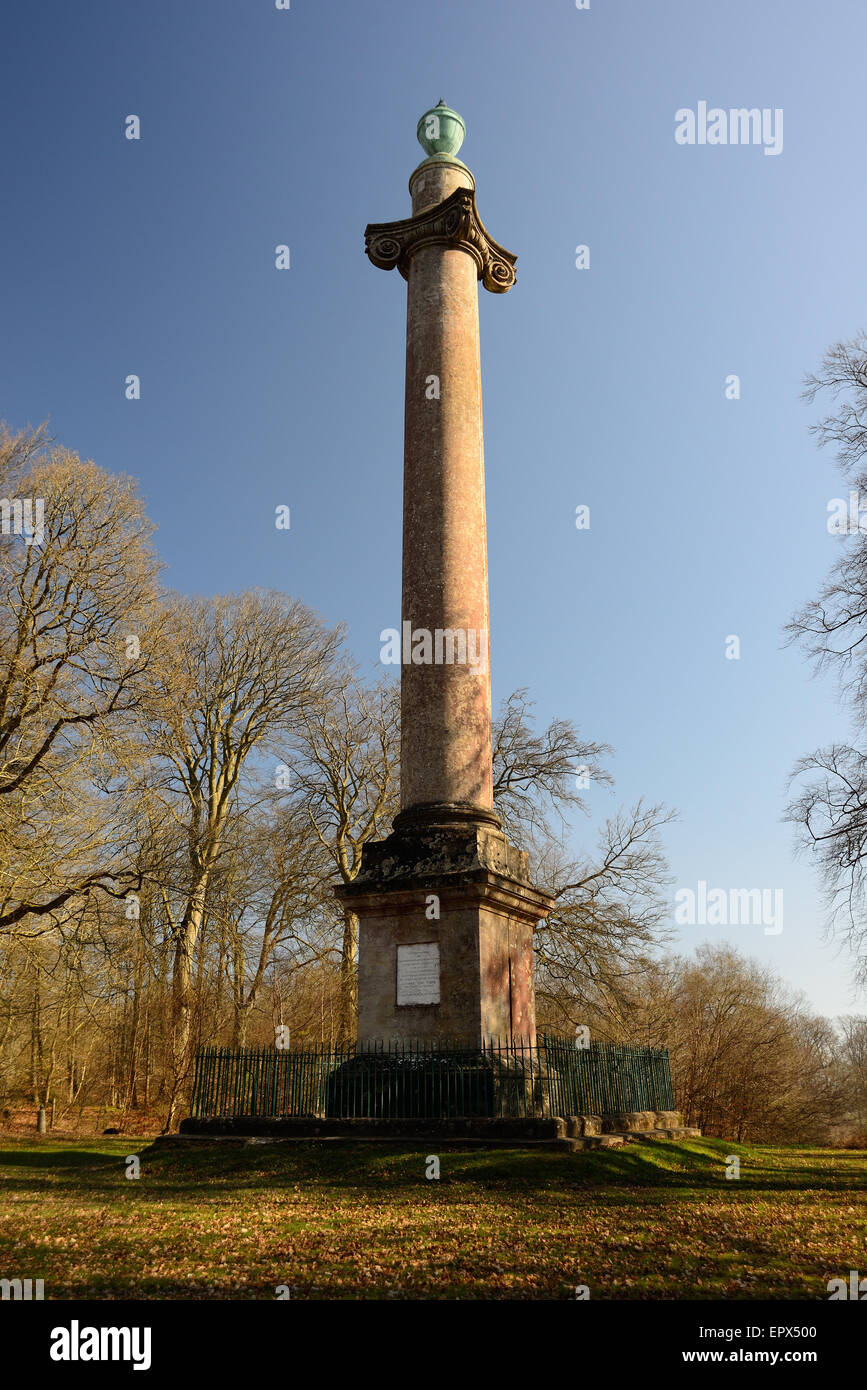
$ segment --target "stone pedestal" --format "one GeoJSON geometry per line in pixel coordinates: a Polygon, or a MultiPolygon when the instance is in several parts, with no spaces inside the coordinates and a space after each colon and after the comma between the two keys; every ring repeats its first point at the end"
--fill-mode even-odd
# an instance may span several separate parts
{"type": "Polygon", "coordinates": [[[362,870],[354,882],[338,889],[341,899],[359,916],[358,1041],[452,1039],[463,1041],[516,1038],[535,1041],[535,1002],[533,978],[533,934],[536,923],[547,914],[552,901],[530,883],[526,854],[512,847],[496,825],[403,821],[388,839],[365,846],[362,870]],[[422,970],[413,975],[413,958],[407,947],[434,948],[419,954],[422,970]]]}

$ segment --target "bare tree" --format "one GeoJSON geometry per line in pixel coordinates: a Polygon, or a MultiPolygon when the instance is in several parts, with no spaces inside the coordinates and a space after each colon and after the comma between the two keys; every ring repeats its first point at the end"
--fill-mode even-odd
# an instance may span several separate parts
{"type": "Polygon", "coordinates": [[[320,697],[337,644],[337,634],[326,631],[312,612],[299,602],[275,592],[256,591],[208,600],[174,596],[166,600],[161,627],[163,638],[146,712],[149,745],[159,774],[154,786],[183,829],[187,859],[187,877],[180,914],[173,924],[172,1023],[173,1080],[166,1129],[174,1122],[180,1089],[189,1071],[194,953],[204,919],[212,874],[220,859],[230,823],[244,808],[242,774],[252,772],[252,757],[266,742],[304,717],[320,697]]]}
{"type": "Polygon", "coordinates": [[[534,706],[525,688],[513,692],[502,704],[493,722],[493,779],[495,804],[508,834],[522,847],[536,836],[549,838],[555,833],[552,822],[562,827],[570,813],[577,810],[587,813],[587,804],[581,793],[592,781],[599,785],[611,784],[612,779],[600,760],[612,752],[610,745],[584,740],[570,720],[555,719],[541,733],[537,733],[532,712],[534,706]]]}
{"type": "MultiPolygon", "coordinates": [[[[792,773],[796,786],[787,809],[787,818],[797,826],[799,843],[814,854],[828,895],[830,932],[842,935],[852,950],[857,980],[867,982],[867,915],[865,899],[865,808],[867,804],[867,755],[858,745],[840,742],[818,750],[801,759],[792,773]]],[[[844,526],[840,542],[842,550],[818,596],[804,604],[787,626],[788,638],[801,644],[817,671],[832,670],[849,701],[857,737],[862,736],[867,718],[867,527],[859,520],[857,527],[844,526]]],[[[812,427],[821,445],[835,447],[838,466],[849,489],[867,498],[867,336],[862,332],[850,341],[837,343],[827,352],[818,372],[807,377],[803,398],[812,403],[821,393],[835,401],[833,410],[812,427]]]]}
{"type": "Polygon", "coordinates": [[[118,893],[127,853],[116,773],[118,746],[126,720],[140,705],[150,658],[149,637],[158,566],[150,545],[151,526],[132,481],[108,474],[66,450],[51,446],[44,429],[13,435],[0,426],[0,485],[12,523],[0,537],[0,933],[29,920],[32,931],[45,928],[47,916],[96,888],[118,893]],[[29,504],[32,527],[16,530],[15,503],[29,504]],[[43,521],[35,524],[37,506],[43,521]]]}
{"type": "Polygon", "coordinates": [[[675,958],[662,967],[669,977],[668,1010],[654,1041],[670,1048],[678,1109],[705,1132],[745,1142],[828,1140],[831,1125],[845,1112],[846,1096],[839,1064],[839,1040],[829,1021],[810,1015],[801,997],[791,993],[773,973],[729,946],[704,944],[691,959],[675,958]]]}
{"type": "Polygon", "coordinates": [[[842,1062],[845,1072],[852,1117],[861,1135],[867,1133],[867,1017],[847,1015],[837,1020],[842,1036],[842,1062]]]}
{"type": "Polygon", "coordinates": [[[275,815],[250,817],[237,828],[232,846],[224,855],[216,871],[208,904],[209,919],[225,937],[224,966],[230,983],[233,1014],[231,1046],[240,1047],[247,1045],[249,1021],[260,1000],[268,971],[280,963],[283,979],[328,960],[330,952],[322,922],[331,906],[320,843],[311,835],[305,806],[291,802],[275,815]]]}
{"type": "Polygon", "coordinates": [[[659,831],[676,817],[674,812],[658,804],[646,808],[640,800],[631,810],[618,812],[602,827],[596,854],[574,862],[548,847],[543,871],[556,900],[554,910],[536,932],[537,988],[541,1016],[548,1024],[573,1026],[593,1022],[597,1038],[620,1041],[633,1036],[628,1018],[635,989],[644,981],[655,953],[670,934],[665,922],[670,910],[663,891],[670,879],[659,831]]]}
{"type": "MultiPolygon", "coordinates": [[[[399,691],[394,681],[382,679],[372,685],[365,684],[354,669],[345,665],[324,699],[306,710],[287,746],[291,766],[290,795],[302,801],[311,829],[343,883],[351,883],[360,870],[364,843],[387,833],[391,819],[398,808],[399,772],[399,691]]],[[[340,1000],[339,1038],[345,1043],[354,1035],[358,918],[346,907],[342,908],[339,954],[340,1000]]]]}

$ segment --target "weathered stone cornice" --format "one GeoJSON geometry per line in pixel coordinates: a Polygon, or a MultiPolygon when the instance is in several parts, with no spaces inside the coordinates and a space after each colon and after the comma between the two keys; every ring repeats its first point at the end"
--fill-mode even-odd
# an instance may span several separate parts
{"type": "Polygon", "coordinates": [[[528,854],[509,843],[502,831],[482,825],[409,826],[379,841],[367,841],[363,848],[361,869],[354,880],[335,888],[336,895],[359,911],[366,910],[358,906],[362,901],[402,903],[401,893],[408,894],[406,904],[417,904],[418,892],[448,888],[454,892],[465,891],[478,896],[484,885],[487,896],[498,893],[502,902],[509,900],[509,910],[535,922],[549,913],[554,899],[531,884],[528,854]]]}
{"type": "Polygon", "coordinates": [[[489,236],[478,214],[473,189],[459,188],[445,200],[415,217],[389,223],[368,225],[365,232],[365,247],[367,255],[375,266],[388,270],[396,266],[404,278],[408,278],[409,265],[413,255],[423,246],[440,245],[465,251],[476,261],[479,278],[487,290],[497,293],[507,292],[516,281],[515,263],[518,257],[507,251],[489,236]]]}

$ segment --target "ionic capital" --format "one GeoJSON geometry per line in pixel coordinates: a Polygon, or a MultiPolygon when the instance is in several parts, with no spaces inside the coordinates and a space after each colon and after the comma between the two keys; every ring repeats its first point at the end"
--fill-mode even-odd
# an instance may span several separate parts
{"type": "Polygon", "coordinates": [[[507,292],[516,281],[515,263],[518,257],[507,251],[489,236],[478,214],[473,189],[459,188],[444,201],[415,217],[385,224],[369,224],[365,232],[365,247],[367,255],[375,266],[388,270],[396,266],[404,278],[408,279],[409,264],[415,252],[424,246],[440,245],[465,251],[472,256],[478,266],[478,276],[487,290],[496,293],[507,292]]]}

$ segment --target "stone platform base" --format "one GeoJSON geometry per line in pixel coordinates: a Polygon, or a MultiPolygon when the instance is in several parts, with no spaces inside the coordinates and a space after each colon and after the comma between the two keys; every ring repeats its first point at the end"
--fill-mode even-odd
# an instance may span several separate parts
{"type": "Polygon", "coordinates": [[[365,1143],[423,1145],[440,1149],[493,1147],[571,1151],[618,1147],[633,1141],[700,1137],[700,1130],[682,1126],[675,1112],[639,1112],[662,1121],[678,1121],[615,1131],[606,1129],[610,1117],[579,1116],[532,1119],[427,1119],[393,1120],[298,1117],[275,1119],[249,1117],[184,1119],[177,1134],[159,1136],[153,1146],[159,1150],[167,1148],[192,1149],[200,1145],[243,1147],[277,1143],[365,1143]]]}

